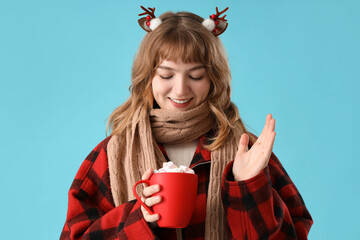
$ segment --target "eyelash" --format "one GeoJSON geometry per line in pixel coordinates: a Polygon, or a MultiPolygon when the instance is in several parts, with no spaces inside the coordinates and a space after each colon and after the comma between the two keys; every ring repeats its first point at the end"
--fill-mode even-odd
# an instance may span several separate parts
{"type": "MultiPolygon", "coordinates": [[[[172,78],[174,76],[165,77],[160,75],[160,76],[162,79],[166,79],[167,80],[172,78]]],[[[200,80],[204,77],[193,78],[195,77],[188,76],[193,80],[200,80]]]]}

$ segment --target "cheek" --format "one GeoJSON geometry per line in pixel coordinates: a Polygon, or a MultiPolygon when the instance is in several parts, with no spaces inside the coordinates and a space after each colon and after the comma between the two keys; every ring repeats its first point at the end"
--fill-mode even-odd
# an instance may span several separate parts
{"type": "Polygon", "coordinates": [[[197,95],[201,97],[201,100],[205,100],[208,95],[210,88],[210,83],[211,82],[207,81],[203,83],[198,86],[197,87],[197,93],[198,93],[197,95]]]}
{"type": "Polygon", "coordinates": [[[155,98],[159,98],[158,97],[163,95],[167,92],[167,88],[165,84],[162,83],[164,82],[160,82],[162,81],[156,78],[154,78],[152,82],[152,92],[155,98]]]}

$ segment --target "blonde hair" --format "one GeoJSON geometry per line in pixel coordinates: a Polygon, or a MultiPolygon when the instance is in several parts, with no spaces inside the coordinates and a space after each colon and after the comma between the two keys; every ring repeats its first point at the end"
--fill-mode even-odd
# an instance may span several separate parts
{"type": "MultiPolygon", "coordinates": [[[[157,68],[160,64],[161,60],[176,61],[181,60],[185,63],[201,63],[205,65],[211,83],[209,94],[207,99],[215,121],[215,136],[210,139],[210,144],[206,148],[211,151],[216,149],[225,144],[226,140],[234,137],[239,140],[242,133],[248,133],[239,115],[238,109],[230,100],[231,88],[230,90],[231,74],[227,57],[226,52],[219,38],[215,36],[202,25],[203,18],[188,12],[166,12],[159,17],[163,22],[153,31],[146,34],[141,43],[133,62],[131,79],[132,83],[129,89],[131,94],[127,101],[122,105],[116,108],[109,117],[106,130],[113,134],[117,134],[124,131],[127,126],[137,123],[141,117],[145,115],[149,109],[153,108],[153,101],[151,82],[157,68]],[[135,110],[141,108],[142,112],[138,116],[134,116],[135,110]]],[[[251,143],[254,143],[254,136],[249,134],[251,143]]]]}

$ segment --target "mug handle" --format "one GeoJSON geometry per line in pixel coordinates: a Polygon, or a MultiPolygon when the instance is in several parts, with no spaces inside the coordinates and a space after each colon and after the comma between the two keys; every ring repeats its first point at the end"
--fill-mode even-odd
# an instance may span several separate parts
{"type": "Polygon", "coordinates": [[[133,193],[137,200],[140,201],[141,205],[152,215],[155,213],[142,201],[141,202],[141,198],[137,195],[136,189],[136,186],[141,183],[145,183],[149,185],[150,185],[150,180],[141,180],[136,183],[135,184],[133,188],[133,193]]]}

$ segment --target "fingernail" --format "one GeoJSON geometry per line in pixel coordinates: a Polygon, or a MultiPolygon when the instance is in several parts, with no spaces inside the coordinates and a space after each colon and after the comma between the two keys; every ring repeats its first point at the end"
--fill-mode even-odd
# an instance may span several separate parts
{"type": "Polygon", "coordinates": [[[158,191],[159,189],[159,185],[155,185],[154,188],[155,191],[158,191]]]}

